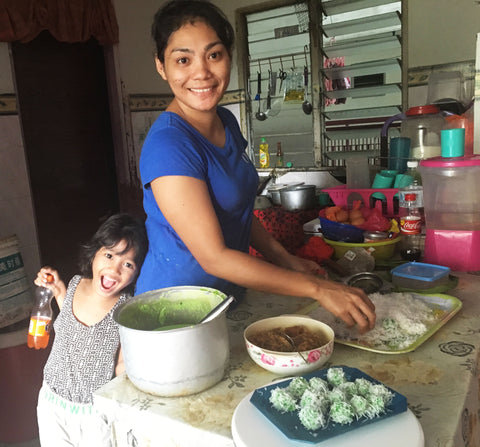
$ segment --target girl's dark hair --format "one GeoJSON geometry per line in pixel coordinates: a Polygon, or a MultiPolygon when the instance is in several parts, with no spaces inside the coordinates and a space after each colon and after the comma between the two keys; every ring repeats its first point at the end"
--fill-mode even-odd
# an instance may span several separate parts
{"type": "Polygon", "coordinates": [[[92,263],[94,258],[99,249],[103,247],[111,248],[123,240],[126,242],[126,246],[121,255],[133,248],[135,253],[134,260],[138,271],[142,265],[148,249],[148,240],[144,222],[126,213],[119,213],[111,216],[100,226],[90,241],[82,247],[79,258],[79,266],[81,274],[87,278],[93,278],[92,263]]]}
{"type": "Polygon", "coordinates": [[[154,17],[151,32],[156,45],[157,58],[164,64],[165,50],[171,34],[179,29],[187,23],[194,23],[199,20],[204,22],[215,30],[219,38],[227,50],[230,56],[232,55],[234,40],[234,33],[233,28],[223,12],[216,6],[208,1],[202,0],[171,0],[159,9],[154,17]]]}

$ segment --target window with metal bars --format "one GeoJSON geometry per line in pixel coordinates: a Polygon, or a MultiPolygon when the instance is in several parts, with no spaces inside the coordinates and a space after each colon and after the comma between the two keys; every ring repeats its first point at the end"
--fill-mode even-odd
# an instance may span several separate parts
{"type": "MultiPolygon", "coordinates": [[[[406,101],[404,74],[402,67],[404,48],[402,44],[402,1],[368,0],[308,0],[308,1],[245,14],[248,62],[246,89],[247,109],[252,158],[256,155],[259,139],[265,137],[273,148],[281,141],[286,163],[290,162],[293,167],[321,167],[344,166],[345,159],[360,151],[372,159],[380,157],[380,132],[385,119],[400,112],[406,101]],[[291,87],[300,94],[290,98],[287,93],[291,87]],[[309,114],[303,106],[306,100],[313,106],[309,114]]],[[[392,136],[397,136],[397,129],[391,129],[392,136]]]]}

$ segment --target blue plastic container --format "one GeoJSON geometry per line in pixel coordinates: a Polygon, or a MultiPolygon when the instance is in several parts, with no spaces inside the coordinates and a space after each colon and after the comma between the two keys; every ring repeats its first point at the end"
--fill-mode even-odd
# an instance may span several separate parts
{"type": "Polygon", "coordinates": [[[398,266],[391,270],[392,278],[392,282],[396,285],[400,287],[412,289],[430,289],[447,283],[449,279],[450,269],[449,267],[417,262],[410,262],[398,266]]]}

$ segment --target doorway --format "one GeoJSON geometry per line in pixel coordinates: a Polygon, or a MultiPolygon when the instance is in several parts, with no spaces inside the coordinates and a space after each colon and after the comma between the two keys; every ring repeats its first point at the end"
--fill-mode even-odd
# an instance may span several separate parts
{"type": "Polygon", "coordinates": [[[103,49],[94,38],[84,43],[60,43],[46,30],[32,41],[27,43],[16,42],[11,45],[19,109],[37,227],[40,255],[42,265],[50,265],[58,270],[66,282],[78,271],[76,266],[80,245],[88,241],[105,218],[119,210],[116,174],[103,49]]]}

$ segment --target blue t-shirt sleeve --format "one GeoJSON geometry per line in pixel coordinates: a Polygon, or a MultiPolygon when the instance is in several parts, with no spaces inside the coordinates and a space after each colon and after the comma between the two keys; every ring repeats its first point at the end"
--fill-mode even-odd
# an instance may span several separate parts
{"type": "Polygon", "coordinates": [[[205,167],[205,163],[202,155],[197,146],[192,144],[190,139],[185,136],[185,133],[176,127],[166,127],[154,125],[147,137],[142,148],[140,160],[140,170],[143,186],[149,187],[150,182],[159,177],[173,175],[188,176],[204,180],[206,176],[205,167]]]}

